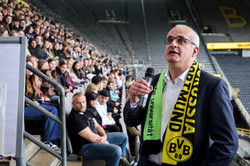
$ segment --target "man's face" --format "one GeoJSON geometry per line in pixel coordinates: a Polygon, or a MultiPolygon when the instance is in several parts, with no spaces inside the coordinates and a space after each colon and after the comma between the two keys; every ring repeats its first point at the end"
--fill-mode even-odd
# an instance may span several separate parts
{"type": "Polygon", "coordinates": [[[19,22],[19,25],[22,27],[26,27],[26,22],[23,20],[19,22]]]}
{"type": "Polygon", "coordinates": [[[35,39],[37,43],[37,44],[41,44],[41,36],[37,36],[35,39]]]}
{"type": "Polygon", "coordinates": [[[79,95],[81,96],[76,96],[73,98],[73,102],[72,103],[74,109],[79,111],[83,113],[86,111],[86,99],[84,95],[79,95]]]}
{"type": "Polygon", "coordinates": [[[175,39],[171,42],[167,42],[166,45],[165,53],[165,57],[169,64],[177,64],[182,67],[186,68],[186,66],[189,66],[193,61],[198,53],[199,49],[199,48],[193,45],[192,42],[193,37],[194,33],[192,30],[186,27],[176,27],[171,30],[170,31],[167,37],[171,37],[175,38],[180,37],[180,38],[184,37],[184,39],[189,39],[182,43],[177,39],[175,39]]]}
{"type": "Polygon", "coordinates": [[[103,95],[98,95],[98,100],[101,105],[107,104],[106,103],[109,99],[109,97],[101,96],[103,95]]]}

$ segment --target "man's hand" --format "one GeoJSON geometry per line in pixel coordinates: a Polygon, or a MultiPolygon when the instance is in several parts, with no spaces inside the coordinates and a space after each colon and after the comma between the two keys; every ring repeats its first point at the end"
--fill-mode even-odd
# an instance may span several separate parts
{"type": "Polygon", "coordinates": [[[141,80],[138,80],[131,84],[129,92],[130,94],[131,99],[130,100],[131,104],[134,105],[138,104],[140,100],[141,96],[143,96],[150,93],[153,89],[153,87],[148,84],[144,79],[139,79],[141,80]]]}
{"type": "Polygon", "coordinates": [[[101,143],[105,143],[109,144],[106,138],[107,137],[101,136],[99,139],[100,144],[101,143]]]}
{"type": "Polygon", "coordinates": [[[118,110],[115,106],[113,110],[114,113],[118,113],[118,110]]]}
{"type": "Polygon", "coordinates": [[[112,114],[113,113],[109,112],[107,114],[108,119],[110,119],[110,120],[114,118],[112,118],[112,114]]]}

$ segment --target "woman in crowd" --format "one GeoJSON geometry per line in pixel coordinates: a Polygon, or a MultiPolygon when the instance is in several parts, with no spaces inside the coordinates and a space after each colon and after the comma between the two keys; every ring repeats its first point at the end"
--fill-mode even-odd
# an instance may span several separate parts
{"type": "Polygon", "coordinates": [[[110,93],[110,99],[114,101],[120,101],[119,98],[119,97],[115,92],[115,88],[114,79],[109,79],[107,84],[107,88],[106,88],[110,93]]]}
{"type": "Polygon", "coordinates": [[[79,80],[80,78],[80,80],[85,78],[85,74],[83,70],[81,70],[80,61],[76,61],[74,62],[72,67],[73,71],[77,77],[79,80]]]}
{"type": "Polygon", "coordinates": [[[50,58],[53,58],[54,56],[53,52],[50,48],[51,43],[47,40],[44,40],[43,45],[42,47],[44,51],[48,54],[50,58]]]}
{"type": "Polygon", "coordinates": [[[9,36],[19,36],[19,34],[17,30],[12,30],[9,34],[9,36]]]}
{"type": "Polygon", "coordinates": [[[38,59],[45,59],[49,58],[49,55],[47,54],[46,53],[43,49],[37,46],[37,44],[36,40],[32,38],[32,39],[29,40],[29,44],[28,48],[31,54],[32,55],[36,57],[38,59]]]}
{"type": "Polygon", "coordinates": [[[53,53],[55,58],[56,56],[56,59],[62,59],[60,58],[66,59],[65,53],[64,55],[63,53],[60,49],[60,44],[58,42],[54,42],[53,47],[53,53]]]}
{"type": "MultiPolygon", "coordinates": [[[[55,150],[57,150],[58,148],[59,147],[52,142],[60,139],[60,128],[58,124],[56,122],[45,116],[41,113],[32,107],[27,104],[25,106],[24,113],[24,117],[27,118],[44,118],[45,122],[44,127],[44,131],[43,140],[46,145],[55,150]]],[[[34,74],[30,71],[26,69],[26,81],[25,96],[32,100],[37,104],[38,104],[42,107],[47,110],[54,115],[58,117],[59,117],[58,111],[56,107],[49,105],[45,104],[44,102],[44,98],[41,97],[40,94],[36,80],[38,80],[34,74]]],[[[32,62],[27,60],[27,64],[33,66],[32,62]]]]}
{"type": "Polygon", "coordinates": [[[92,92],[88,91],[90,92],[85,92],[86,99],[87,103],[87,109],[88,107],[87,111],[89,111],[93,116],[96,120],[101,127],[102,125],[102,118],[97,111],[95,107],[96,104],[98,100],[98,94],[94,93],[96,92],[92,92]]]}
{"type": "Polygon", "coordinates": [[[61,85],[62,85],[66,93],[67,92],[71,92],[73,89],[73,87],[69,85],[66,81],[65,76],[65,72],[67,72],[67,64],[66,60],[62,59],[59,62],[57,67],[56,68],[57,78],[57,82],[61,85]]]}
{"type": "Polygon", "coordinates": [[[11,32],[12,28],[12,16],[8,14],[8,15],[5,16],[3,20],[3,26],[8,32],[9,34],[11,32]]]}
{"type": "Polygon", "coordinates": [[[91,83],[87,86],[87,90],[86,88],[85,93],[89,92],[93,92],[97,94],[98,94],[98,90],[99,88],[96,84],[92,83],[91,83]]]}
{"type": "Polygon", "coordinates": [[[82,80],[78,79],[78,78],[75,74],[72,67],[73,65],[73,60],[74,59],[71,58],[67,59],[68,74],[70,78],[73,82],[74,83],[78,86],[82,86],[83,84],[87,83],[87,81],[83,79],[82,80]]]}
{"type": "Polygon", "coordinates": [[[0,36],[6,37],[10,35],[9,34],[6,28],[2,27],[4,28],[0,28],[0,36]]]}
{"type": "Polygon", "coordinates": [[[51,58],[49,59],[48,60],[49,69],[51,72],[51,74],[54,79],[57,80],[57,76],[56,71],[57,61],[55,59],[51,58]]]}
{"type": "Polygon", "coordinates": [[[91,73],[95,73],[95,68],[94,63],[95,65],[95,60],[90,58],[88,62],[89,70],[90,68],[91,73]]]}
{"type": "Polygon", "coordinates": [[[31,25],[29,26],[27,26],[25,30],[25,36],[28,38],[26,39],[30,39],[34,38],[34,33],[33,35],[34,29],[31,25]]]}
{"type": "MultiPolygon", "coordinates": [[[[50,101],[55,102],[57,103],[58,101],[59,96],[58,95],[59,93],[57,89],[51,84],[46,81],[42,81],[41,88],[42,93],[50,98],[50,101]]],[[[49,69],[49,65],[47,61],[43,59],[40,59],[38,62],[38,68],[42,73],[46,75],[54,81],[57,82],[52,75],[50,70],[49,69]]]]}

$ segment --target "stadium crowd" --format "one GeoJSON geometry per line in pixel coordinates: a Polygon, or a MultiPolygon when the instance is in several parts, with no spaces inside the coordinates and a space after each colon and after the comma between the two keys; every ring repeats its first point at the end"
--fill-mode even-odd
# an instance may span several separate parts
{"type": "MultiPolygon", "coordinates": [[[[26,51],[26,63],[32,66],[63,86],[65,93],[74,93],[76,89],[84,89],[85,94],[81,93],[76,93],[73,98],[72,107],[72,111],[68,110],[70,119],[67,122],[68,135],[71,140],[74,153],[93,158],[100,158],[106,160],[108,165],[119,165],[120,158],[126,161],[126,145],[129,138],[123,132],[119,122],[121,111],[121,98],[123,85],[128,89],[133,81],[133,77],[129,77],[128,82],[125,83],[126,72],[123,64],[118,64],[100,49],[96,47],[86,40],[82,39],[69,28],[45,14],[35,7],[22,3],[18,3],[14,0],[2,0],[0,3],[0,36],[26,36],[28,40],[26,51]],[[92,145],[97,148],[100,143],[105,144],[100,147],[108,150],[106,152],[113,151],[117,151],[116,156],[105,156],[102,151],[98,151],[91,155],[91,150],[84,145],[92,145]],[[82,121],[86,125],[78,125],[82,121]],[[116,137],[120,138],[118,143],[116,137]]],[[[26,69],[26,77],[25,96],[32,100],[56,116],[60,116],[59,107],[59,91],[52,85],[38,77],[30,71],[26,69]]],[[[60,127],[56,122],[48,118],[32,107],[25,103],[24,114],[25,118],[45,118],[43,140],[46,145],[55,150],[58,150],[60,135],[60,127]]]]}

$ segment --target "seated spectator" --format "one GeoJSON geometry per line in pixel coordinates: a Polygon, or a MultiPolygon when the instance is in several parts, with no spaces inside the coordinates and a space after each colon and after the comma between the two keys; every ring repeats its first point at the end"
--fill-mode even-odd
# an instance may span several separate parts
{"type": "Polygon", "coordinates": [[[114,120],[112,116],[112,112],[118,113],[116,112],[118,112],[117,108],[115,111],[111,110],[112,111],[108,112],[108,108],[107,104],[106,104],[109,99],[110,95],[108,91],[105,89],[103,89],[103,90],[99,92],[98,99],[98,101],[96,105],[95,106],[99,114],[102,118],[102,124],[104,129],[110,132],[119,132],[120,130],[119,126],[116,125],[116,121],[114,120]]]}
{"type": "Polygon", "coordinates": [[[96,120],[101,127],[102,125],[102,118],[99,114],[95,107],[96,104],[98,100],[97,97],[98,99],[98,94],[97,94],[94,92],[85,92],[85,95],[87,103],[87,109],[88,107],[87,111],[92,112],[90,113],[94,115],[93,116],[96,120]]]}
{"type": "Polygon", "coordinates": [[[109,79],[109,80],[107,84],[107,88],[106,88],[110,93],[110,98],[114,101],[120,101],[120,99],[118,95],[117,93],[116,95],[115,89],[114,80],[113,79],[109,79]]]}
{"type": "Polygon", "coordinates": [[[36,57],[31,55],[27,55],[26,58],[27,63],[29,61],[33,64],[34,68],[38,68],[38,62],[36,61],[38,61],[36,57]]]}
{"type": "MultiPolygon", "coordinates": [[[[26,104],[25,106],[24,113],[24,117],[27,118],[44,118],[45,122],[44,127],[44,131],[43,140],[46,145],[55,150],[57,150],[58,146],[51,142],[58,140],[56,139],[60,139],[60,128],[58,124],[32,107],[26,104]]],[[[45,104],[44,102],[44,98],[41,97],[40,94],[36,80],[37,80],[35,75],[30,71],[26,69],[26,89],[25,96],[32,100],[39,105],[47,110],[54,115],[58,117],[59,117],[58,111],[56,107],[49,105],[45,104]]],[[[26,62],[30,65],[33,66],[32,62],[28,61],[26,62]]]]}
{"type": "Polygon", "coordinates": [[[19,32],[18,34],[17,30],[12,30],[9,35],[10,36],[19,36],[19,32]]]}
{"type": "Polygon", "coordinates": [[[70,56],[70,52],[71,46],[68,44],[63,44],[63,51],[67,60],[67,58],[72,58],[71,54],[70,56]]]}
{"type": "Polygon", "coordinates": [[[87,87],[85,91],[85,93],[89,92],[93,92],[97,94],[98,94],[98,90],[99,88],[96,84],[92,83],[90,83],[87,87]]]}
{"type": "Polygon", "coordinates": [[[57,76],[56,71],[57,61],[55,59],[51,58],[47,60],[49,65],[49,69],[53,78],[56,80],[57,80],[57,76]]]}
{"type": "Polygon", "coordinates": [[[12,30],[18,30],[19,28],[19,18],[18,17],[14,17],[12,20],[12,30]]]}
{"type": "Polygon", "coordinates": [[[92,83],[96,84],[98,87],[98,91],[99,91],[103,90],[102,77],[100,76],[94,76],[91,81],[92,81],[92,83]]]}
{"type": "Polygon", "coordinates": [[[89,59],[88,64],[89,68],[91,73],[95,73],[95,69],[94,64],[95,64],[95,60],[91,59],[89,59]]]}
{"type": "Polygon", "coordinates": [[[124,79],[124,75],[123,72],[119,71],[117,78],[116,76],[117,81],[116,84],[116,88],[121,91],[123,84],[124,79]]]}
{"type": "MultiPolygon", "coordinates": [[[[77,83],[76,84],[73,80],[72,82],[72,79],[69,73],[69,69],[67,67],[67,69],[64,74],[65,75],[65,79],[68,85],[72,87],[73,89],[77,89],[78,88],[77,83]]],[[[66,61],[67,63],[68,58],[66,61]]],[[[79,83],[78,85],[80,86],[79,83]]],[[[68,62],[67,65],[68,66],[68,62]]]]}
{"type": "Polygon", "coordinates": [[[134,78],[131,76],[126,76],[125,89],[129,89],[131,84],[134,82],[134,78]]]}
{"type": "Polygon", "coordinates": [[[50,48],[51,43],[47,40],[46,39],[43,43],[43,46],[42,47],[44,51],[47,55],[49,55],[50,58],[53,58],[54,56],[53,52],[50,48]]]}
{"type": "Polygon", "coordinates": [[[60,45],[62,45],[57,42],[54,42],[53,46],[53,50],[54,56],[58,59],[66,59],[66,57],[64,51],[61,50],[60,45]]]}
{"type": "Polygon", "coordinates": [[[88,65],[89,63],[88,64],[88,59],[84,59],[83,63],[83,67],[85,74],[86,75],[90,73],[91,73],[91,72],[88,65]]]}
{"type": "Polygon", "coordinates": [[[120,117],[121,110],[120,112],[121,106],[120,107],[121,103],[119,96],[115,93],[115,87],[113,79],[109,79],[106,90],[110,93],[110,97],[108,101],[107,102],[108,110],[113,113],[112,114],[113,117],[116,122],[116,124],[120,125],[119,120],[121,116],[120,117]],[[115,111],[115,112],[113,111],[114,109],[115,111]]]}
{"type": "Polygon", "coordinates": [[[20,19],[19,24],[19,30],[23,30],[24,31],[26,27],[26,23],[24,19],[20,19]]]}
{"type": "MultiPolygon", "coordinates": [[[[34,27],[34,35],[35,37],[40,35],[40,26],[38,25],[34,27]]],[[[39,45],[41,44],[39,43],[38,43],[39,45]]]]}
{"type": "Polygon", "coordinates": [[[65,73],[67,69],[67,64],[66,60],[62,59],[59,62],[57,67],[56,68],[57,78],[57,82],[61,85],[62,85],[66,93],[67,92],[71,92],[73,89],[73,87],[69,85],[66,81],[65,73]]]}
{"type": "Polygon", "coordinates": [[[101,65],[100,64],[99,65],[100,61],[99,59],[95,64],[95,70],[94,68],[95,72],[94,74],[96,74],[98,76],[102,76],[103,74],[101,65]]]}
{"type": "Polygon", "coordinates": [[[78,61],[76,61],[74,62],[72,67],[73,71],[77,77],[77,78],[81,80],[85,78],[85,74],[83,70],[82,70],[80,66],[80,62],[78,61]]]}
{"type": "Polygon", "coordinates": [[[103,76],[102,79],[103,89],[107,88],[108,81],[108,77],[107,76],[103,76]]]}
{"type": "Polygon", "coordinates": [[[28,48],[31,54],[32,55],[36,57],[38,59],[48,59],[49,57],[49,55],[45,53],[45,52],[41,47],[37,46],[37,43],[35,39],[31,39],[29,40],[29,44],[28,48]]]}
{"type": "Polygon", "coordinates": [[[34,37],[34,33],[33,35],[34,30],[32,26],[30,25],[31,26],[27,26],[25,30],[25,35],[27,38],[28,39],[33,39],[34,37]]]}
{"type": "Polygon", "coordinates": [[[19,36],[25,36],[25,34],[23,30],[19,29],[18,32],[19,36]]]}
{"type": "Polygon", "coordinates": [[[9,15],[6,15],[3,19],[3,26],[8,32],[9,34],[11,32],[12,28],[12,16],[8,14],[9,15]]]}
{"type": "Polygon", "coordinates": [[[6,28],[0,28],[0,36],[7,37],[9,36],[9,34],[6,28]]]}
{"type": "MultiPolygon", "coordinates": [[[[57,89],[51,84],[46,81],[43,80],[41,86],[41,90],[43,94],[49,97],[51,101],[56,102],[58,102],[59,97],[59,93],[57,89]]],[[[38,68],[42,73],[46,75],[54,81],[57,82],[52,75],[50,70],[49,69],[49,65],[47,61],[43,59],[40,59],[38,62],[38,68]]]]}
{"type": "Polygon", "coordinates": [[[50,39],[50,32],[46,30],[43,35],[43,41],[47,40],[51,42],[50,39]]]}
{"type": "Polygon", "coordinates": [[[37,46],[41,48],[42,48],[43,43],[42,38],[42,36],[41,35],[37,35],[36,34],[35,39],[37,43],[37,46]]]}
{"type": "Polygon", "coordinates": [[[87,81],[83,79],[78,79],[78,77],[76,76],[74,71],[72,67],[73,65],[72,66],[73,62],[73,59],[71,58],[69,59],[67,59],[67,63],[68,71],[69,76],[74,83],[78,86],[82,86],[83,84],[87,83],[87,81]]]}
{"type": "Polygon", "coordinates": [[[84,95],[80,93],[76,93],[73,97],[73,103],[72,101],[73,108],[67,119],[67,128],[68,134],[72,144],[73,152],[84,157],[92,159],[97,159],[106,160],[106,164],[109,166],[118,166],[122,155],[123,161],[126,154],[126,145],[128,140],[127,136],[123,133],[118,132],[116,133],[105,133],[103,129],[90,114],[86,112],[86,99],[84,95]]]}

